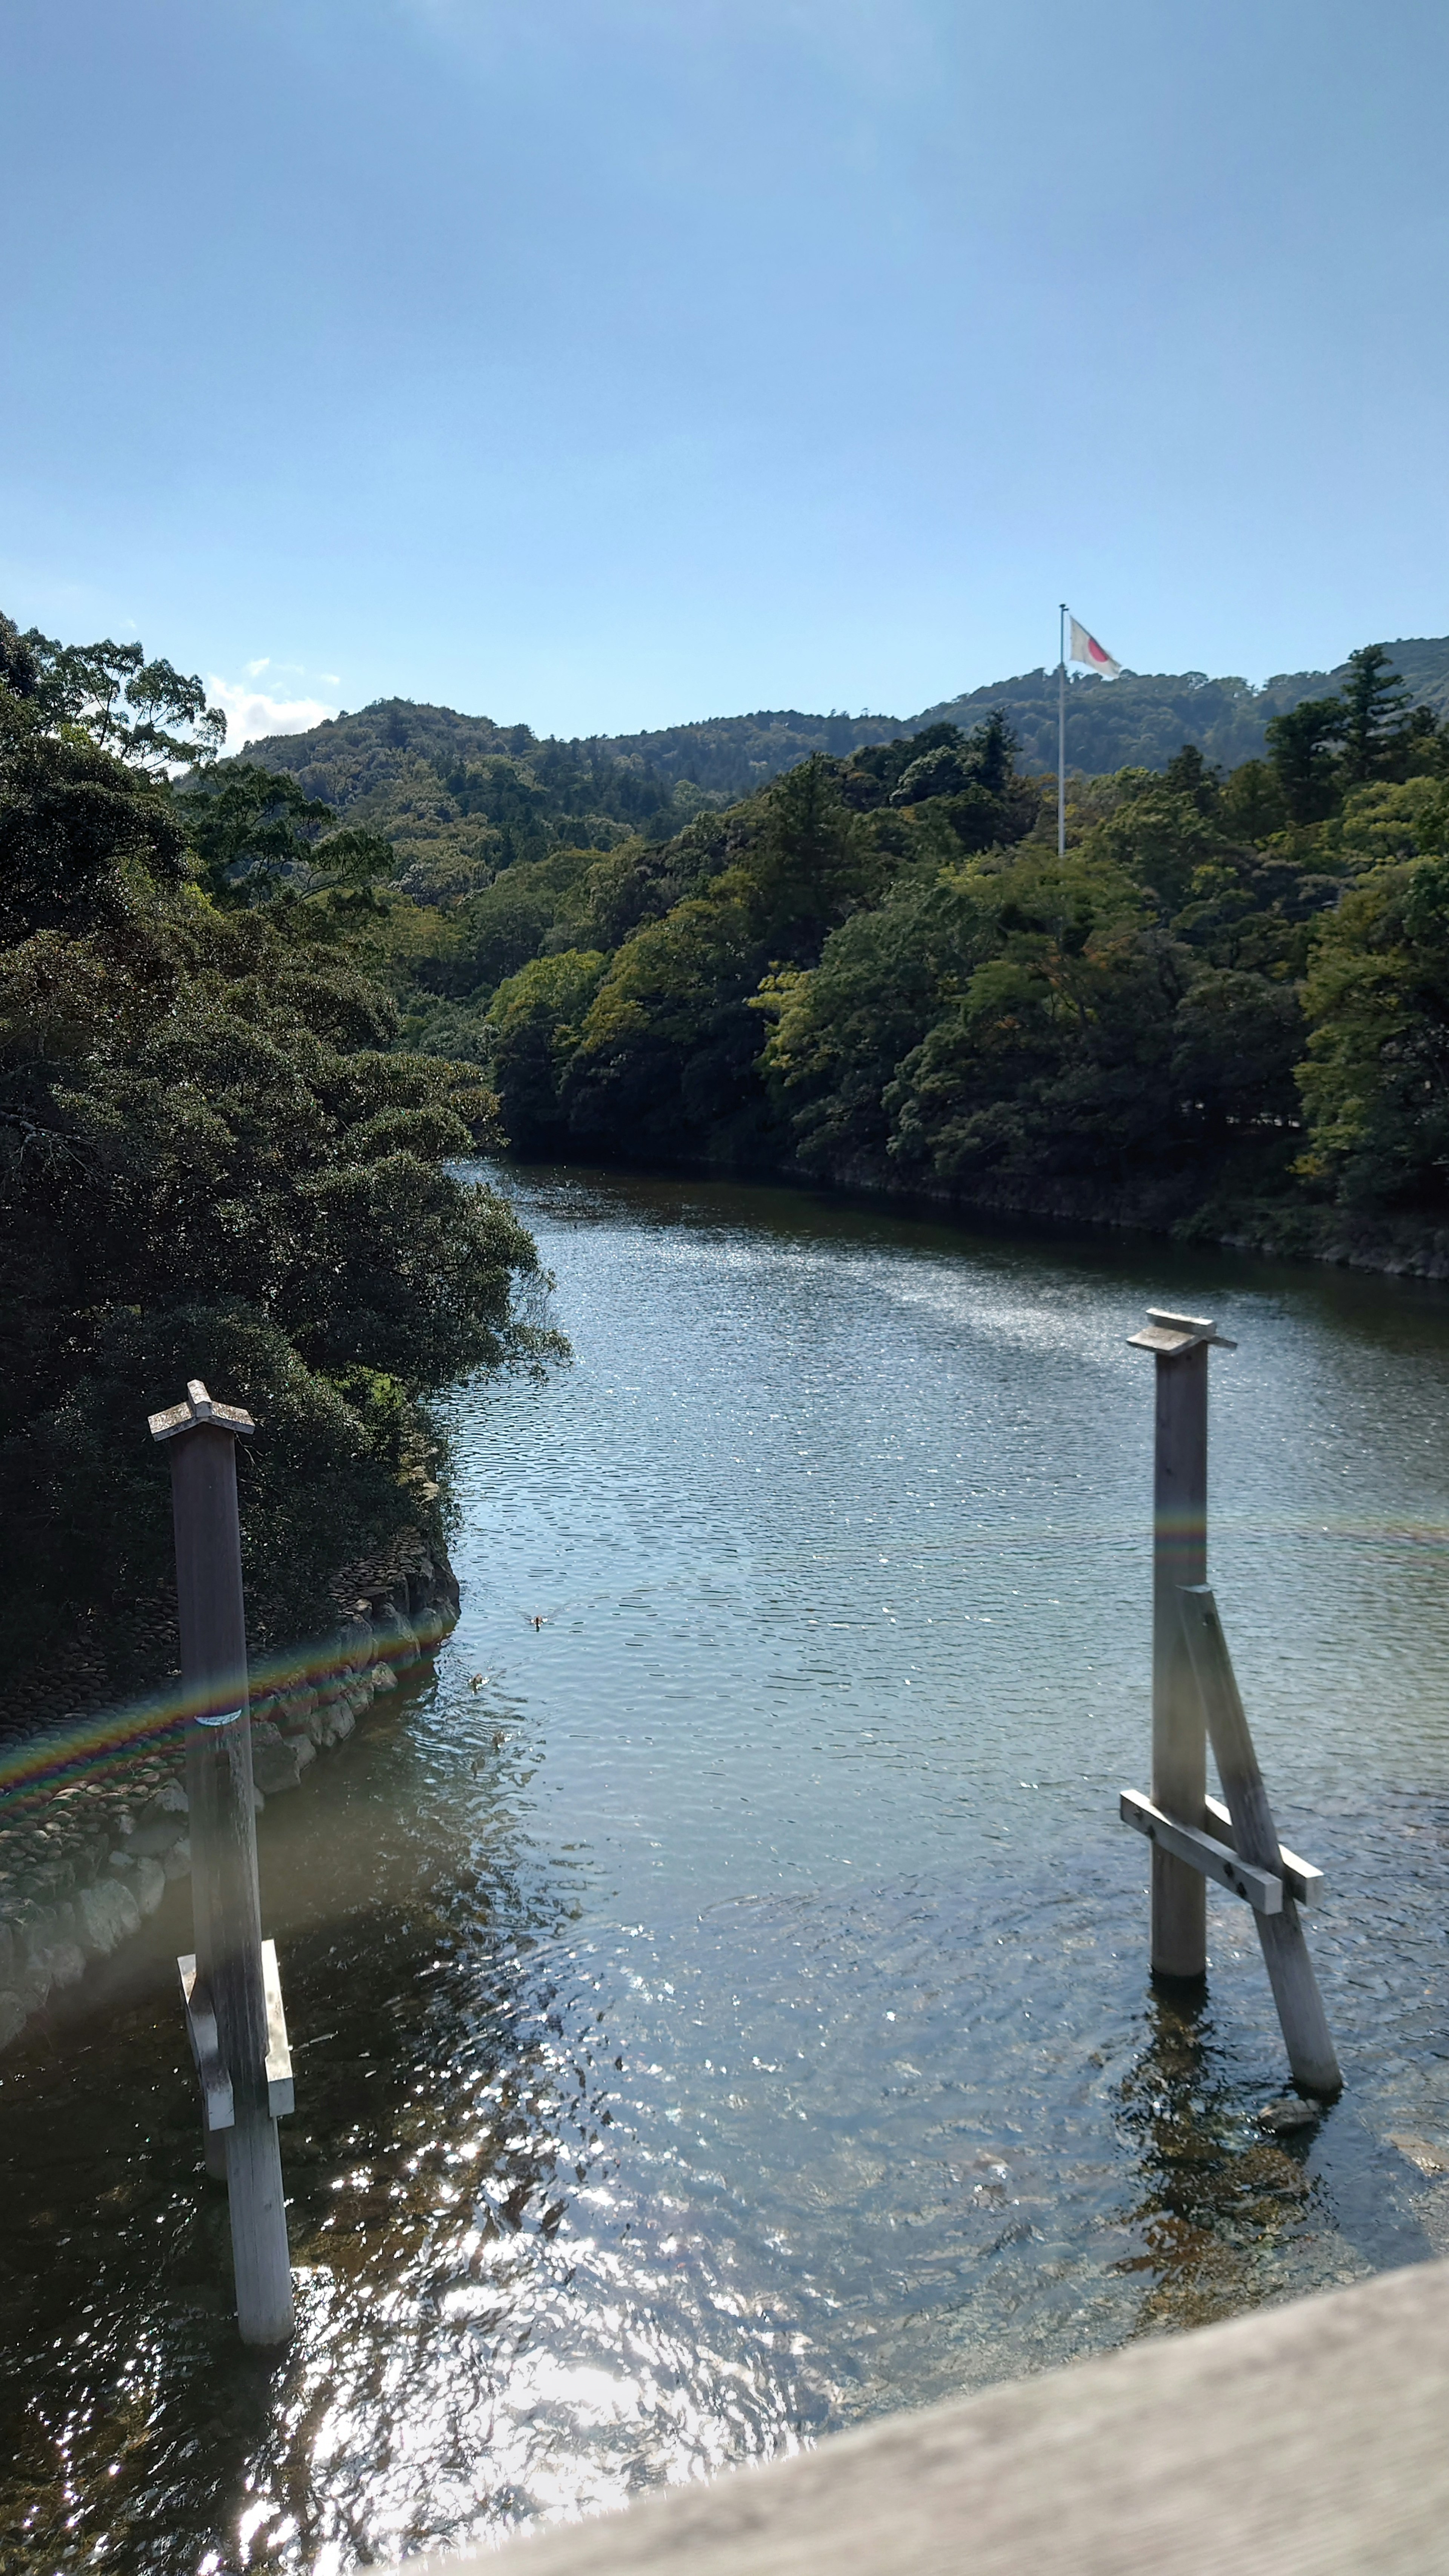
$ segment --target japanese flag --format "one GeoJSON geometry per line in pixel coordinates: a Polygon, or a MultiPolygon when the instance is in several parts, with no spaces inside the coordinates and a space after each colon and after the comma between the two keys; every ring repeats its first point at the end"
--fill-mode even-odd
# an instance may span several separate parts
{"type": "Polygon", "coordinates": [[[1122,667],[1073,615],[1069,615],[1069,642],[1067,658],[1072,662],[1085,665],[1112,680],[1121,675],[1122,667]]]}

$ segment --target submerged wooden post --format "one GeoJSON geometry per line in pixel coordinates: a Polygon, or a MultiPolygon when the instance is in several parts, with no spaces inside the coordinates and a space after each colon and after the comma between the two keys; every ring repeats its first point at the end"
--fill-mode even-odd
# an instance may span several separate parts
{"type": "Polygon", "coordinates": [[[1305,2090],[1332,2098],[1341,2090],[1342,2079],[1293,1893],[1286,1881],[1285,1863],[1212,1592],[1205,1584],[1184,1587],[1178,1598],[1188,1657],[1200,1696],[1232,1828],[1234,1848],[1240,1860],[1285,1880],[1280,1904],[1271,1911],[1254,1909],[1258,1932],[1294,2079],[1305,2090]]]}
{"type": "Polygon", "coordinates": [[[276,2110],[292,2107],[270,2023],[280,2024],[280,2002],[261,1932],[234,1439],[255,1427],[243,1411],[213,1402],[200,1380],[189,1382],[186,1402],[150,1418],[152,1436],[170,1444],[183,1685],[194,1714],[188,1729],[187,1764],[196,1954],[181,1964],[190,2035],[201,2079],[209,2136],[224,2139],[239,2328],[243,2342],[262,2346],[283,2343],[292,2331],[292,2297],[276,2110]]]}
{"type": "MultiPolygon", "coordinates": [[[[1131,1343],[1155,1354],[1152,1675],[1152,1802],[1169,1816],[1198,1828],[1206,1821],[1206,1738],[1201,1704],[1185,1654],[1178,1603],[1179,1588],[1206,1581],[1208,1348],[1232,1348],[1210,1321],[1150,1309],[1148,1326],[1131,1343]]],[[[1206,1974],[1206,1901],[1202,1871],[1155,1842],[1151,1862],[1151,1968],[1155,1975],[1182,1981],[1200,1981],[1206,1974]]]]}
{"type": "Polygon", "coordinates": [[[1323,1873],[1280,1845],[1206,1571],[1207,1355],[1213,1345],[1234,1349],[1207,1320],[1150,1309],[1147,1329],[1129,1338],[1156,1359],[1153,1641],[1153,1755],[1151,1796],[1123,1788],[1118,1813],[1152,1843],[1152,1969],[1155,1976],[1200,1982],[1206,1974],[1206,1882],[1209,1877],[1252,1906],[1293,2074],[1301,2089],[1332,2098],[1342,2081],[1298,1914],[1322,1889],[1323,1873]],[[1210,1738],[1226,1804],[1206,1795],[1206,1753],[1210,1738]]]}

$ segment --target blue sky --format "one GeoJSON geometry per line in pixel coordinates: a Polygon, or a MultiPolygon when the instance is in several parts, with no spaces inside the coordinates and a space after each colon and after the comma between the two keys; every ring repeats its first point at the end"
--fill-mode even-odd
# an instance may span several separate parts
{"type": "Polygon", "coordinates": [[[1053,659],[1061,596],[1132,667],[1268,673],[1331,662],[1365,639],[1449,631],[1449,199],[1444,183],[1449,17],[1440,0],[1210,0],[382,0],[70,0],[9,15],[0,114],[7,206],[0,424],[0,605],[55,634],[131,636],[224,684],[244,730],[397,692],[568,733],[618,730],[768,706],[910,712],[956,690],[1053,659]]]}

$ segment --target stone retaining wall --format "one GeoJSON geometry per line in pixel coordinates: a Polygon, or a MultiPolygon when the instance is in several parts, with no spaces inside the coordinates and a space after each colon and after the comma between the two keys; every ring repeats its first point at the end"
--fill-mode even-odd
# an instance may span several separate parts
{"type": "MultiPolygon", "coordinates": [[[[82,1979],[90,1960],[109,1954],[159,1906],[167,1882],[190,1873],[183,1746],[175,1736],[159,1747],[141,1734],[129,1748],[98,1757],[91,1774],[40,1791],[32,1787],[0,1800],[0,2049],[12,2043],[52,1994],[82,1979]]],[[[432,1652],[457,1619],[459,1594],[451,1568],[419,1548],[397,1550],[385,1569],[354,1568],[342,1592],[346,1615],[307,1661],[307,1679],[268,1689],[260,1676],[252,1698],[253,1764],[258,1806],[298,1786],[315,1757],[346,1739],[377,1696],[395,1691],[398,1675],[432,1652]]]]}

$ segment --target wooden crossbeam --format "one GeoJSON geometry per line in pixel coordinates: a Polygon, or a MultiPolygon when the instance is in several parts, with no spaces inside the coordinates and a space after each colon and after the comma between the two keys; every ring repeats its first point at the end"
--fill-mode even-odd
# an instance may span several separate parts
{"type": "Polygon", "coordinates": [[[263,1979],[267,2026],[267,2044],[265,2060],[269,2110],[273,2118],[292,2113],[295,2107],[291,2057],[275,1942],[266,1938],[262,1944],[263,1979]]]}
{"type": "MultiPolygon", "coordinates": [[[[1301,1907],[1309,1907],[1319,1902],[1326,1883],[1325,1872],[1279,1843],[1283,1886],[1301,1907]]],[[[1230,1810],[1224,1802],[1209,1795],[1205,1802],[1208,1823],[1213,1835],[1232,1850],[1237,1851],[1230,1810]]]]}
{"type": "Polygon", "coordinates": [[[1282,1876],[1240,1860],[1230,1843],[1219,1840],[1202,1829],[1187,1826],[1169,1817],[1140,1792],[1125,1788],[1118,1793],[1120,1818],[1158,1845],[1248,1903],[1259,1913],[1279,1913],[1284,1903],[1284,1882],[1282,1876]]]}

